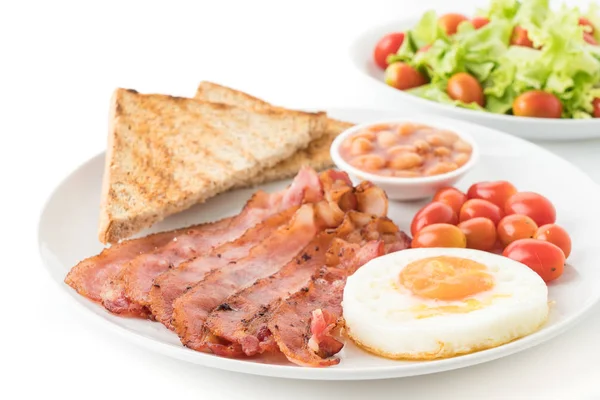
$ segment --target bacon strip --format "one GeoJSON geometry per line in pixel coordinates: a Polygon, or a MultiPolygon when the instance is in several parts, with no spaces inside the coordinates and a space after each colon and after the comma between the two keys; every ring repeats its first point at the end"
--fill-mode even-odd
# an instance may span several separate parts
{"type": "Polygon", "coordinates": [[[309,282],[313,272],[325,264],[326,253],[337,232],[335,230],[322,232],[303,250],[301,255],[292,260],[276,273],[265,278],[260,279],[251,286],[224,300],[223,304],[227,304],[227,307],[219,307],[210,313],[205,324],[214,337],[206,345],[216,354],[225,356],[252,355],[261,353],[261,345],[265,345],[264,341],[268,336],[267,332],[261,330],[262,326],[267,326],[260,322],[269,312],[271,304],[279,299],[299,290],[309,282]]]}
{"type": "Polygon", "coordinates": [[[296,293],[280,304],[268,323],[268,328],[282,353],[293,363],[304,366],[323,367],[339,364],[339,359],[328,358],[339,352],[344,344],[334,337],[335,330],[341,325],[343,291],[347,277],[352,274],[367,261],[391,251],[396,251],[410,246],[410,239],[403,233],[398,231],[394,234],[389,233],[382,235],[383,240],[373,241],[359,250],[354,257],[340,257],[340,262],[337,267],[323,267],[312,279],[307,289],[296,293]]]}
{"type": "Polygon", "coordinates": [[[163,272],[174,267],[187,260],[207,252],[214,247],[235,239],[242,235],[246,230],[269,217],[291,207],[297,206],[305,202],[316,202],[323,198],[322,186],[318,176],[314,170],[305,167],[298,174],[289,188],[277,193],[269,194],[259,190],[246,205],[241,213],[232,218],[227,228],[209,232],[188,232],[178,237],[168,244],[150,253],[142,254],[123,266],[117,278],[110,281],[105,285],[101,294],[103,305],[110,311],[116,314],[127,314],[133,316],[144,317],[148,315],[149,295],[154,279],[163,272]]]}
{"type": "Polygon", "coordinates": [[[168,270],[155,279],[150,294],[150,309],[155,318],[172,330],[171,319],[173,311],[172,303],[187,290],[191,289],[193,285],[202,280],[209,271],[223,267],[229,263],[240,259],[248,255],[251,248],[257,245],[280,227],[287,224],[299,207],[293,207],[267,219],[263,222],[246,231],[240,238],[215,248],[205,256],[200,256],[182,263],[176,268],[168,270]]]}
{"type": "MultiPolygon", "coordinates": [[[[178,267],[168,270],[154,279],[154,283],[149,295],[149,307],[154,317],[170,329],[173,329],[171,321],[173,310],[172,304],[174,300],[196,283],[202,280],[208,271],[219,268],[231,261],[241,258],[247,255],[250,248],[257,244],[277,228],[276,224],[283,224],[282,219],[287,217],[289,219],[296,208],[286,211],[278,217],[272,217],[277,223],[267,223],[264,229],[259,229],[260,224],[256,227],[256,231],[249,230],[239,239],[220,246],[209,254],[181,263],[178,267]]],[[[356,197],[347,174],[339,171],[329,170],[320,175],[319,179],[326,201],[317,203],[317,215],[328,224],[336,225],[338,221],[342,219],[345,211],[357,206],[356,197]]]]}
{"type": "Polygon", "coordinates": [[[106,282],[115,279],[124,265],[141,254],[149,252],[166,245],[178,236],[188,231],[211,231],[226,228],[232,219],[227,218],[216,222],[197,225],[185,228],[153,234],[141,238],[131,239],[104,249],[100,254],[86,259],[80,262],[70,270],[65,279],[65,283],[71,286],[80,294],[98,303],[102,300],[101,293],[106,282]]]}
{"type": "Polygon", "coordinates": [[[225,300],[229,308],[213,310],[207,319],[206,326],[215,338],[207,345],[215,354],[232,357],[243,354],[250,356],[267,351],[272,351],[278,349],[271,339],[267,324],[268,319],[281,300],[307,286],[316,270],[326,264],[327,259],[339,263],[338,254],[347,254],[342,248],[350,243],[342,239],[365,243],[363,236],[373,236],[369,231],[372,227],[372,217],[351,211],[337,229],[320,233],[305,251],[306,258],[293,260],[275,274],[257,281],[251,286],[225,300]],[[336,245],[330,245],[335,241],[336,245]]]}
{"type": "Polygon", "coordinates": [[[217,307],[224,309],[228,308],[228,304],[221,304],[226,298],[263,277],[268,276],[276,272],[301,251],[317,234],[321,229],[319,218],[316,218],[316,206],[306,204],[300,208],[289,225],[279,229],[259,245],[253,248],[248,256],[236,262],[231,263],[220,269],[214,270],[189,291],[175,301],[172,322],[184,345],[197,350],[206,350],[206,336],[208,332],[205,328],[204,323],[209,313],[217,307]]]}

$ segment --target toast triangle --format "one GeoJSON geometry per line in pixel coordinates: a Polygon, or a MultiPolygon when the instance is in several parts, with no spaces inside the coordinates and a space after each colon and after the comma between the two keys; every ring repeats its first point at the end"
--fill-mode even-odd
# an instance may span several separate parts
{"type": "Polygon", "coordinates": [[[230,105],[157,94],[141,94],[133,90],[119,88],[114,92],[111,101],[109,134],[102,189],[99,238],[102,243],[114,243],[131,236],[172,214],[182,211],[213,196],[253,179],[261,172],[292,156],[300,149],[306,148],[311,141],[323,134],[327,120],[325,113],[310,113],[271,109],[256,110],[230,105]]]}
{"type": "MultiPolygon", "coordinates": [[[[302,166],[309,166],[318,171],[332,167],[333,163],[330,157],[330,147],[335,137],[345,130],[351,127],[351,123],[341,121],[327,117],[326,125],[322,136],[312,141],[307,148],[298,151],[292,157],[281,162],[271,168],[266,169],[249,180],[239,183],[234,187],[245,187],[254,186],[264,183],[289,178],[295,175],[302,166]]],[[[195,98],[200,100],[237,106],[259,111],[278,110],[289,111],[283,108],[278,107],[243,92],[208,81],[202,81],[198,86],[195,98]]]]}

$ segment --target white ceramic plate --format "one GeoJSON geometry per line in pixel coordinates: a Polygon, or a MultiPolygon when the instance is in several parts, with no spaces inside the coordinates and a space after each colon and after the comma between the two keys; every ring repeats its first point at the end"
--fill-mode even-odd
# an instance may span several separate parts
{"type": "Polygon", "coordinates": [[[399,108],[409,106],[418,112],[435,114],[468,121],[504,131],[520,137],[532,140],[574,140],[600,137],[600,119],[573,120],[569,119],[544,119],[495,114],[462,108],[446,104],[442,104],[415,96],[391,87],[383,81],[384,72],[374,64],[372,53],[376,44],[381,37],[388,33],[402,31],[411,27],[419,21],[415,19],[407,19],[387,23],[370,29],[357,36],[350,46],[349,55],[352,63],[358,70],[360,74],[371,82],[373,90],[386,96],[386,100],[394,102],[387,105],[399,108]]]}
{"type": "MultiPolygon", "coordinates": [[[[481,157],[479,163],[460,181],[459,188],[466,189],[471,182],[482,180],[508,179],[522,190],[537,191],[549,197],[557,207],[558,221],[571,233],[574,243],[570,263],[561,279],[550,286],[550,299],[556,302],[552,308],[549,322],[539,331],[527,337],[500,347],[468,355],[438,361],[418,362],[393,361],[373,356],[348,343],[340,354],[342,361],[338,366],[321,369],[298,367],[280,358],[247,360],[228,359],[193,351],[182,346],[176,336],[157,322],[116,317],[107,312],[100,306],[77,294],[62,281],[70,268],[80,260],[100,252],[102,248],[96,236],[101,178],[104,160],[101,154],[74,171],[52,194],[41,216],[39,227],[39,243],[42,259],[52,278],[84,313],[104,327],[113,329],[131,342],[172,357],[215,368],[253,374],[302,379],[343,380],[377,379],[425,374],[464,367],[503,357],[541,343],[563,332],[581,319],[600,298],[600,291],[597,287],[600,277],[597,261],[600,257],[595,228],[600,221],[600,213],[594,205],[600,203],[600,189],[582,172],[564,160],[524,140],[490,129],[454,121],[453,125],[467,131],[480,144],[481,157]]],[[[253,191],[246,189],[222,195],[192,209],[172,217],[154,227],[153,231],[174,228],[237,213],[253,191]]],[[[356,109],[329,110],[331,116],[356,123],[403,117],[399,113],[356,109]]],[[[423,203],[399,203],[391,202],[389,215],[406,231],[414,213],[423,203]]],[[[287,181],[263,186],[267,191],[285,186],[287,181]]],[[[432,116],[431,120],[441,124],[444,120],[432,116]]]]}

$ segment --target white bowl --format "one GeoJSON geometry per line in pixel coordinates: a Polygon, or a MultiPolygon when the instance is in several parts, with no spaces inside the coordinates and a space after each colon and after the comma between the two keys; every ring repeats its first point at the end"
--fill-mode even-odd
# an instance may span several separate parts
{"type": "Polygon", "coordinates": [[[336,137],[331,146],[330,150],[331,158],[338,168],[348,173],[355,184],[365,180],[372,182],[384,190],[389,198],[393,200],[417,200],[431,197],[441,188],[454,185],[458,181],[479,161],[479,149],[477,144],[465,130],[453,126],[446,121],[431,122],[431,118],[423,116],[416,117],[377,121],[356,125],[346,130],[336,137]],[[342,158],[339,151],[342,143],[346,138],[365,128],[375,125],[384,124],[410,123],[421,124],[436,128],[452,131],[473,147],[470,159],[462,167],[450,172],[432,176],[407,178],[383,176],[366,172],[351,165],[342,158]]]}
{"type": "Polygon", "coordinates": [[[495,114],[439,103],[415,96],[389,86],[383,80],[384,74],[382,70],[376,66],[372,58],[373,50],[379,39],[386,34],[405,30],[415,25],[418,19],[404,19],[374,27],[364,32],[357,37],[350,46],[349,53],[352,62],[362,76],[368,79],[372,84],[373,91],[378,91],[387,105],[394,108],[399,107],[411,107],[416,113],[431,113],[452,118],[464,120],[504,131],[513,135],[532,140],[550,140],[548,141],[600,138],[600,119],[547,119],[495,114]]]}

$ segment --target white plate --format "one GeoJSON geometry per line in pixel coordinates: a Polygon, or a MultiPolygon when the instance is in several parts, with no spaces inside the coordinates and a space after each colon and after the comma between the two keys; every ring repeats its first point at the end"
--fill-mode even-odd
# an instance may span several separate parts
{"type": "MultiPolygon", "coordinates": [[[[481,160],[460,182],[459,187],[466,189],[470,183],[480,180],[508,179],[522,190],[537,191],[549,197],[557,207],[558,221],[571,233],[574,244],[569,266],[560,280],[550,286],[550,299],[557,302],[552,308],[549,322],[539,331],[527,337],[500,347],[468,355],[438,361],[418,362],[393,361],[373,356],[348,343],[340,354],[342,359],[338,366],[321,369],[294,366],[280,359],[267,363],[263,360],[239,360],[223,358],[190,350],[182,346],[176,336],[157,322],[116,317],[79,295],[62,281],[75,262],[102,251],[96,235],[100,187],[104,160],[101,154],[75,170],[52,194],[42,214],[39,226],[39,242],[42,259],[51,276],[84,312],[103,327],[111,328],[134,343],[175,358],[211,367],[253,374],[303,379],[342,380],[377,379],[425,374],[464,367],[503,357],[541,343],[563,332],[581,319],[600,298],[600,292],[596,286],[600,279],[600,269],[596,263],[600,256],[595,228],[600,221],[600,211],[592,205],[600,204],[600,189],[582,172],[564,160],[533,144],[500,132],[462,122],[453,121],[453,125],[465,130],[480,144],[481,160]]],[[[237,213],[253,191],[247,189],[225,194],[158,224],[153,230],[164,230],[237,213]]],[[[356,123],[404,117],[399,113],[357,109],[329,110],[331,116],[356,123]]],[[[390,203],[390,216],[406,231],[413,214],[424,203],[390,203]]],[[[267,190],[283,187],[287,182],[264,185],[267,190]]],[[[443,119],[431,116],[432,121],[443,123],[443,119]]]]}
{"type": "Polygon", "coordinates": [[[532,140],[574,140],[600,137],[600,119],[573,120],[569,119],[548,119],[520,117],[490,113],[462,108],[446,104],[439,103],[415,96],[389,86],[383,81],[384,74],[382,70],[375,65],[372,54],[375,46],[379,39],[388,33],[402,31],[411,27],[419,21],[415,19],[405,19],[384,24],[370,29],[357,36],[350,46],[349,55],[352,63],[358,70],[360,74],[372,83],[373,90],[386,95],[386,99],[395,103],[387,105],[403,107],[409,106],[418,112],[435,114],[468,121],[504,131],[520,137],[532,140]]]}

